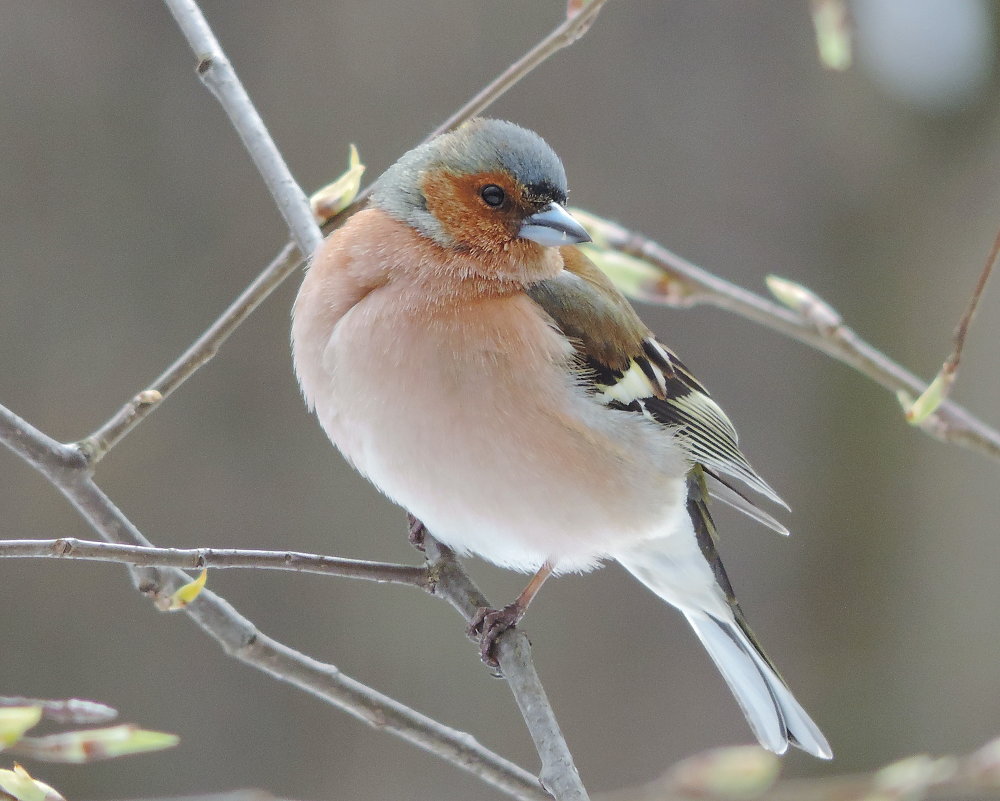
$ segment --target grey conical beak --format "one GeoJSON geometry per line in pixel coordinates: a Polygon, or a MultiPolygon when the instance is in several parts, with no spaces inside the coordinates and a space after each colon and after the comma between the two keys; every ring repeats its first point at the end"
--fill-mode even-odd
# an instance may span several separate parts
{"type": "Polygon", "coordinates": [[[550,203],[540,210],[524,219],[518,233],[519,238],[529,239],[544,246],[555,247],[590,242],[591,237],[578,221],[562,206],[556,203],[550,203]]]}

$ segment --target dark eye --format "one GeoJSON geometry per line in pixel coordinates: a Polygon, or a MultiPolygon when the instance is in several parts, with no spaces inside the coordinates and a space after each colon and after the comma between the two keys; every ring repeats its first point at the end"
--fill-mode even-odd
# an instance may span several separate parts
{"type": "Polygon", "coordinates": [[[502,205],[505,199],[505,193],[502,188],[493,184],[484,186],[480,191],[480,196],[487,205],[493,207],[498,207],[502,205]]]}

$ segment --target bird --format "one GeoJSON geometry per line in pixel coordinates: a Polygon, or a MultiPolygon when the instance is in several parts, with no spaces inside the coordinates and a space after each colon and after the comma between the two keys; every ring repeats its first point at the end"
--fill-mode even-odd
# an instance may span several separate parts
{"type": "Polygon", "coordinates": [[[591,236],[567,209],[567,178],[561,159],[537,133],[503,120],[476,118],[405,153],[376,180],[368,204],[325,239],[313,255],[292,309],[293,364],[306,404],[347,461],[449,549],[534,576],[517,600],[500,610],[481,610],[473,622],[485,661],[495,663],[495,637],[518,621],[546,578],[553,574],[585,572],[615,560],[651,591],[683,614],[729,686],[761,746],[780,755],[792,745],[822,759],[833,758],[826,737],[796,700],[747,624],[721,560],[707,499],[711,496],[784,534],[785,527],[751,500],[751,491],[784,505],[739,449],[734,425],[700,382],[640,319],[633,307],[580,248],[591,236]]]}

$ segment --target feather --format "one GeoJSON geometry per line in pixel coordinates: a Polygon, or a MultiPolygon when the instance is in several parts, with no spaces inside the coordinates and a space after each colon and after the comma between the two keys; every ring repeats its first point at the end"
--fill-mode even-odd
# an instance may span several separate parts
{"type": "Polygon", "coordinates": [[[781,755],[792,744],[820,758],[829,759],[833,754],[825,737],[796,700],[749,628],[717,551],[715,527],[705,503],[706,475],[696,467],[688,476],[687,510],[691,528],[642,543],[615,555],[621,564],[660,598],[678,608],[684,615],[721,673],[762,746],[781,755]]]}
{"type": "MultiPolygon", "coordinates": [[[[582,369],[581,378],[609,407],[641,413],[670,430],[692,464],[701,464],[718,478],[722,474],[737,479],[772,501],[788,508],[775,491],[753,468],[738,446],[738,435],[730,420],[704,387],[668,348],[657,340],[610,281],[577,247],[562,247],[565,268],[559,275],[529,287],[528,295],[546,312],[554,324],[573,344],[582,369]]],[[[713,494],[775,530],[783,531],[783,527],[728,485],[713,494]]]]}
{"type": "Polygon", "coordinates": [[[709,495],[750,517],[765,526],[784,536],[788,536],[790,532],[787,528],[772,516],[759,508],[741,492],[728,483],[706,469],[706,483],[709,495]]]}

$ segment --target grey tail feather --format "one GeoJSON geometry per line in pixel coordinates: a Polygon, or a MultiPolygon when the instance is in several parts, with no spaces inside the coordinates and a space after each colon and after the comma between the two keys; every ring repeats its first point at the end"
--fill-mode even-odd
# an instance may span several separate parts
{"type": "Polygon", "coordinates": [[[761,509],[743,492],[711,470],[704,469],[706,488],[710,496],[734,508],[767,527],[784,536],[788,536],[790,532],[786,527],[771,515],[761,509]]]}
{"type": "Polygon", "coordinates": [[[723,621],[704,613],[685,612],[686,617],[728,684],[762,747],[779,754],[785,753],[789,743],[819,758],[832,759],[832,751],[824,735],[800,705],[758,645],[742,620],[723,621]]]}

